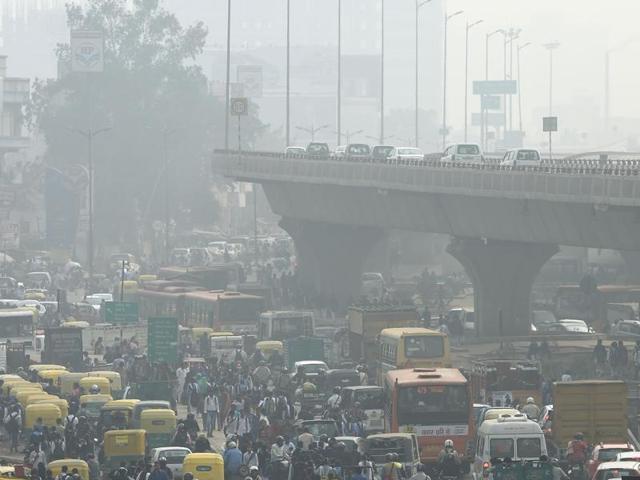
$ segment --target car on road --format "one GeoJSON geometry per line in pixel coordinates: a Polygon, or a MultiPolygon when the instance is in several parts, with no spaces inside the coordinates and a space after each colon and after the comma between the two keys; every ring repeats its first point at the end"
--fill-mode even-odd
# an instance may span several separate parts
{"type": "Polygon", "coordinates": [[[383,162],[387,161],[388,157],[395,147],[390,145],[375,145],[371,150],[371,157],[374,162],[383,162]]]}
{"type": "Polygon", "coordinates": [[[290,146],[285,148],[285,156],[290,157],[301,157],[306,155],[306,150],[304,147],[290,146]]]}
{"type": "Polygon", "coordinates": [[[536,327],[536,328],[540,328],[550,324],[553,324],[557,322],[557,320],[553,312],[546,310],[534,310],[531,312],[532,316],[532,325],[536,327]]]}
{"type": "Polygon", "coordinates": [[[538,332],[548,334],[591,334],[596,332],[593,329],[587,325],[585,321],[577,319],[561,319],[554,323],[546,324],[538,327],[538,332]]]}
{"type": "Polygon", "coordinates": [[[611,462],[605,462],[600,464],[597,468],[595,473],[592,478],[592,480],[608,480],[616,478],[631,477],[637,477],[640,473],[640,463],[635,462],[623,461],[617,462],[616,460],[611,462]]]}
{"type": "Polygon", "coordinates": [[[541,165],[542,160],[539,151],[534,149],[514,149],[506,152],[501,161],[500,165],[504,166],[521,167],[537,167],[541,165]]]}
{"type": "Polygon", "coordinates": [[[481,149],[478,144],[453,144],[444,151],[440,161],[444,163],[478,164],[484,163],[484,157],[481,149]]]}
{"type": "Polygon", "coordinates": [[[314,419],[312,420],[300,420],[296,422],[296,426],[301,430],[308,428],[310,433],[311,433],[316,441],[323,435],[327,435],[328,438],[333,438],[339,435],[339,431],[335,420],[331,419],[314,419]]]}
{"type": "Polygon", "coordinates": [[[323,142],[312,142],[307,145],[306,152],[308,158],[317,159],[328,159],[330,156],[330,150],[328,144],[323,142]]]}
{"type": "Polygon", "coordinates": [[[352,161],[368,161],[371,156],[371,150],[368,144],[350,144],[346,146],[345,153],[345,158],[352,161]]]}
{"type": "Polygon", "coordinates": [[[192,453],[190,449],[183,447],[162,447],[151,449],[151,464],[153,464],[161,458],[165,458],[167,462],[167,466],[171,471],[173,475],[173,479],[178,480],[182,478],[182,474],[183,460],[188,454],[192,453]]]}
{"type": "Polygon", "coordinates": [[[298,361],[294,363],[294,367],[291,376],[293,376],[297,373],[299,368],[301,368],[304,374],[309,377],[314,377],[318,375],[322,371],[327,372],[329,369],[327,365],[324,361],[314,360],[305,360],[303,361],[298,361]]]}
{"type": "Polygon", "coordinates": [[[424,161],[424,153],[421,149],[413,147],[394,147],[388,158],[389,163],[397,163],[409,161],[424,161]]]}
{"type": "Polygon", "coordinates": [[[627,337],[636,339],[640,339],[640,321],[634,320],[621,320],[614,324],[611,329],[610,335],[621,337],[627,337]]]}
{"type": "Polygon", "coordinates": [[[595,446],[594,447],[586,465],[589,477],[590,478],[594,476],[597,470],[599,465],[605,462],[610,462],[615,461],[618,454],[625,452],[633,452],[636,450],[629,444],[617,444],[602,443],[595,446]]]}
{"type": "Polygon", "coordinates": [[[627,461],[640,462],[640,452],[633,450],[635,451],[627,451],[619,452],[616,456],[614,461],[627,461]]]}

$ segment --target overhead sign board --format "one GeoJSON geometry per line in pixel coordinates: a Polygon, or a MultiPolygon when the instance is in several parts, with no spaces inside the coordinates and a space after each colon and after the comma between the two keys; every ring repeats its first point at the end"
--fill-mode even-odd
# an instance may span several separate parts
{"type": "Polygon", "coordinates": [[[485,110],[500,110],[501,106],[501,97],[494,95],[481,95],[481,108],[485,110]]]}
{"type": "Polygon", "coordinates": [[[552,116],[548,117],[543,117],[543,132],[557,132],[558,128],[558,122],[557,124],[558,117],[552,116]]]}
{"type": "Polygon", "coordinates": [[[105,302],[104,308],[105,322],[119,325],[128,324],[136,324],[138,321],[138,303],[120,302],[105,302]]]}
{"type": "Polygon", "coordinates": [[[232,115],[237,116],[244,116],[248,115],[248,99],[245,97],[230,98],[230,110],[232,115]]]}
{"type": "Polygon", "coordinates": [[[178,359],[178,322],[177,318],[171,317],[156,317],[148,319],[148,358],[151,363],[165,362],[171,364],[176,363],[178,359]]]}
{"type": "Polygon", "coordinates": [[[71,68],[73,72],[98,73],[104,71],[104,38],[102,33],[98,31],[90,31],[72,30],[70,42],[71,56],[71,68]]]}
{"type": "Polygon", "coordinates": [[[513,80],[493,80],[489,81],[473,81],[473,95],[496,95],[517,94],[517,81],[513,80]]]}

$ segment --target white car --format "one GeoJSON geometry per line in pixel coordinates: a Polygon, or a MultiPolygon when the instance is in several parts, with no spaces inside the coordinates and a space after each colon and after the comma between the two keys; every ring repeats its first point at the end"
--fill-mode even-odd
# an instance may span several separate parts
{"type": "Polygon", "coordinates": [[[108,302],[113,302],[113,295],[110,293],[97,293],[95,294],[85,296],[85,302],[93,306],[94,309],[99,312],[103,301],[108,302]]]}
{"type": "Polygon", "coordinates": [[[317,376],[320,371],[328,371],[329,369],[327,365],[324,361],[312,360],[307,360],[303,361],[298,361],[294,363],[293,373],[290,374],[293,376],[297,373],[299,368],[301,368],[303,373],[307,376],[312,377],[317,376]]]}
{"type": "Polygon", "coordinates": [[[396,163],[400,161],[424,161],[424,153],[421,149],[413,147],[394,147],[390,154],[388,156],[388,163],[396,163]]]}
{"type": "Polygon", "coordinates": [[[539,167],[541,164],[541,157],[539,151],[534,149],[514,149],[505,153],[500,165],[504,166],[521,167],[539,167]]]}
{"type": "Polygon", "coordinates": [[[444,152],[440,162],[446,163],[480,164],[484,163],[484,157],[481,149],[478,144],[455,144],[448,147],[444,152]]]}
{"type": "Polygon", "coordinates": [[[284,152],[286,156],[294,156],[292,157],[302,156],[306,155],[306,150],[304,147],[292,146],[288,146],[290,147],[286,147],[285,152],[284,152]]]}
{"type": "Polygon", "coordinates": [[[173,479],[178,480],[182,478],[183,474],[182,467],[183,469],[183,460],[188,454],[192,453],[190,449],[183,447],[159,447],[151,450],[151,464],[153,464],[161,458],[164,457],[167,462],[167,466],[173,474],[173,479]]]}
{"type": "Polygon", "coordinates": [[[208,244],[208,248],[211,254],[215,256],[223,256],[227,245],[227,241],[215,241],[208,244]]]}
{"type": "Polygon", "coordinates": [[[346,145],[342,145],[336,147],[333,153],[333,157],[336,159],[341,159],[345,157],[346,147],[346,145]]]}

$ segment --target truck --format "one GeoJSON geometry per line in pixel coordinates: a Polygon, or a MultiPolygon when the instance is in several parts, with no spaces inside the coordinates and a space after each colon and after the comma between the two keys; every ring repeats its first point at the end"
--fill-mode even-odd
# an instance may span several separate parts
{"type": "Polygon", "coordinates": [[[387,328],[421,326],[415,306],[411,305],[383,305],[366,305],[349,307],[347,315],[349,328],[348,345],[349,357],[356,362],[364,358],[367,364],[375,362],[377,348],[376,339],[382,329],[387,328]]]}
{"type": "Polygon", "coordinates": [[[626,382],[621,381],[589,380],[584,381],[558,382],[553,384],[554,409],[552,425],[552,439],[555,446],[561,449],[566,449],[569,443],[577,432],[583,432],[585,440],[588,444],[606,443],[626,443],[628,439],[627,401],[628,393],[626,382]]]}
{"type": "Polygon", "coordinates": [[[322,338],[314,337],[299,337],[295,338],[289,338],[284,340],[284,350],[285,362],[289,369],[292,370],[296,361],[316,360],[325,361],[325,350],[324,341],[322,338]]]}

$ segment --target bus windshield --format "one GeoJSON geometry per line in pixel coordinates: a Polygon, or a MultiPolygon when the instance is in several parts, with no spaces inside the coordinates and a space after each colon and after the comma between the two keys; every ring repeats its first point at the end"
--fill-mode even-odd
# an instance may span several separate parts
{"type": "Polygon", "coordinates": [[[400,388],[398,392],[398,404],[397,411],[399,424],[415,424],[426,425],[464,423],[469,419],[469,407],[467,393],[467,387],[463,385],[420,385],[400,388]]]}
{"type": "Polygon", "coordinates": [[[431,336],[425,335],[420,335],[418,336],[407,336],[404,338],[405,356],[408,358],[433,358],[442,357],[444,354],[444,340],[442,336],[435,335],[431,336]]]}
{"type": "Polygon", "coordinates": [[[273,318],[271,339],[276,340],[283,340],[290,337],[309,336],[313,336],[313,319],[309,316],[302,316],[304,317],[273,318]]]}
{"type": "Polygon", "coordinates": [[[24,310],[14,311],[0,310],[0,338],[32,337],[31,336],[33,332],[34,314],[33,312],[24,310]]]}

